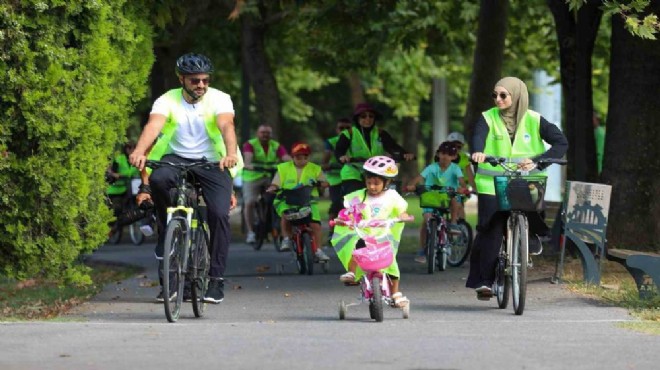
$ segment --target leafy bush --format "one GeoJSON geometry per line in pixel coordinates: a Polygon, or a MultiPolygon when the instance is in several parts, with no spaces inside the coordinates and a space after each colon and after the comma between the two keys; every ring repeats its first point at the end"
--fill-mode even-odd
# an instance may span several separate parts
{"type": "Polygon", "coordinates": [[[152,31],[139,2],[117,0],[108,2],[79,0],[25,0],[0,4],[0,75],[4,77],[0,98],[0,257],[0,274],[20,279],[38,276],[81,282],[89,280],[85,270],[74,264],[80,254],[89,252],[103,243],[108,231],[107,222],[112,217],[105,204],[103,174],[116,143],[122,141],[134,106],[146,94],[148,73],[153,62],[152,45],[152,31]]]}

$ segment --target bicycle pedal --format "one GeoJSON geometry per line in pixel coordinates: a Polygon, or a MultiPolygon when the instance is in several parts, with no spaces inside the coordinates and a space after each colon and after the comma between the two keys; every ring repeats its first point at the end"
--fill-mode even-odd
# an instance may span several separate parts
{"type": "Polygon", "coordinates": [[[357,286],[361,284],[358,282],[344,282],[344,286],[357,286]]]}

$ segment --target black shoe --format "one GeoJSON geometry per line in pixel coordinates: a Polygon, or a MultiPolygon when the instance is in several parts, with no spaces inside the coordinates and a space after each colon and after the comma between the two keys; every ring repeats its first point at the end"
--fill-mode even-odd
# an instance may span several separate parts
{"type": "Polygon", "coordinates": [[[191,302],[192,300],[192,291],[190,287],[188,286],[189,287],[184,287],[183,296],[183,301],[186,302],[191,302]]]}
{"type": "Polygon", "coordinates": [[[530,255],[539,255],[542,253],[543,249],[542,244],[540,238],[536,235],[533,234],[529,236],[528,250],[530,255]]]}
{"type": "Polygon", "coordinates": [[[204,297],[204,302],[217,304],[223,301],[224,297],[224,291],[223,293],[224,285],[224,280],[221,278],[211,278],[209,282],[208,288],[205,296],[204,297]]]}
{"type": "MultiPolygon", "coordinates": [[[[161,289],[161,290],[156,298],[156,301],[161,303],[164,302],[164,294],[162,288],[161,289]]],[[[172,301],[177,296],[177,292],[175,291],[171,291],[169,301],[172,301]]]]}

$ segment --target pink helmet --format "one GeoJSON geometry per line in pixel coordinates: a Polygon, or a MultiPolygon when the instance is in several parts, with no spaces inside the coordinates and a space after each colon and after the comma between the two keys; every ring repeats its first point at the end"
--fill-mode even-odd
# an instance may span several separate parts
{"type": "Polygon", "coordinates": [[[363,169],[373,174],[387,178],[395,178],[398,174],[398,168],[394,160],[388,157],[384,156],[375,156],[368,159],[363,165],[363,169]]]}

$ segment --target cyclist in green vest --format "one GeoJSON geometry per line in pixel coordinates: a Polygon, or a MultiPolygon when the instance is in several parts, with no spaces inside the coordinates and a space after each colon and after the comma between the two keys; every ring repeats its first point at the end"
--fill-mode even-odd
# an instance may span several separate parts
{"type": "Polygon", "coordinates": [[[261,124],[257,130],[257,137],[249,140],[243,144],[242,151],[245,158],[245,166],[242,173],[243,189],[244,219],[247,231],[246,243],[250,244],[256,242],[256,236],[253,230],[254,216],[254,209],[259,195],[270,185],[272,177],[272,172],[260,170],[256,170],[254,166],[275,170],[279,162],[292,160],[285,148],[278,142],[272,139],[272,129],[269,125],[261,124]]]}
{"type": "MultiPolygon", "coordinates": [[[[187,163],[204,158],[219,162],[218,168],[210,169],[199,167],[192,170],[196,180],[200,182],[208,213],[207,217],[211,235],[210,246],[211,261],[209,274],[210,280],[204,302],[219,303],[224,299],[224,275],[230,241],[229,211],[232,203],[232,179],[241,170],[243,163],[236,141],[233,104],[230,95],[209,86],[213,65],[206,56],[191,53],[181,56],[176,62],[176,73],[181,87],[167,92],[159,97],[154,103],[148,121],[143,130],[136,147],[129,159],[132,164],[142,170],[145,164],[147,151],[152,144],[148,157],[152,160],[162,160],[177,163],[187,163]]],[[[162,261],[167,206],[171,205],[170,189],[175,186],[176,171],[166,166],[153,171],[149,177],[150,189],[156,210],[159,236],[156,248],[156,257],[162,261]]],[[[162,291],[157,300],[170,299],[174,297],[162,297],[162,291]]]]}
{"type": "MultiPolygon", "coordinates": [[[[292,144],[291,153],[293,160],[282,163],[277,166],[277,171],[267,191],[272,192],[279,188],[284,189],[294,189],[298,187],[308,185],[312,182],[317,182],[322,188],[328,185],[325,175],[320,166],[309,161],[309,157],[311,153],[311,149],[308,144],[301,142],[292,144]]],[[[326,261],[330,259],[323,251],[320,244],[322,231],[320,221],[320,215],[317,200],[313,199],[310,204],[312,221],[311,226],[315,243],[318,247],[315,255],[318,260],[326,261]]],[[[281,217],[284,212],[291,207],[282,200],[275,200],[274,205],[277,213],[281,218],[281,224],[283,240],[281,250],[290,250],[293,244],[291,239],[292,233],[292,226],[285,218],[281,217]]],[[[318,197],[318,190],[316,188],[312,192],[312,197],[318,197]]]]}
{"type": "MultiPolygon", "coordinates": [[[[543,175],[542,168],[533,169],[533,161],[542,158],[562,158],[567,151],[568,143],[564,135],[557,126],[549,122],[538,113],[528,109],[528,92],[525,83],[514,77],[505,77],[496,83],[492,95],[496,106],[482,113],[480,120],[476,123],[471,147],[472,151],[471,159],[477,163],[475,181],[478,194],[478,220],[477,233],[470,259],[470,272],[466,283],[466,287],[475,289],[479,300],[489,300],[492,296],[491,287],[494,281],[496,261],[506,224],[506,213],[498,212],[493,178],[503,172],[502,168],[492,166],[484,162],[486,155],[511,158],[518,161],[518,167],[524,170],[531,170],[530,174],[543,175]],[[547,143],[551,146],[547,151],[543,142],[547,143]]],[[[530,235],[547,233],[548,229],[541,216],[535,212],[529,212],[528,217],[530,224],[530,235]]],[[[530,237],[530,253],[534,248],[531,242],[540,243],[537,237],[530,237]]]]}
{"type": "Polygon", "coordinates": [[[340,136],[335,148],[335,155],[338,161],[345,164],[341,169],[342,189],[343,195],[365,188],[365,184],[362,174],[362,167],[364,162],[357,163],[349,161],[353,158],[365,160],[372,157],[382,155],[403,155],[404,160],[414,160],[414,154],[408,152],[395,141],[387,131],[376,128],[376,121],[381,119],[382,115],[367,103],[358,103],[355,108],[353,114],[353,120],[354,124],[351,130],[345,130],[340,136]]]}
{"type": "MultiPolygon", "coordinates": [[[[350,119],[344,117],[337,120],[336,125],[336,135],[324,141],[325,151],[322,160],[322,167],[326,175],[329,186],[329,194],[331,202],[328,212],[329,220],[335,219],[343,207],[343,196],[341,187],[342,179],[341,181],[340,169],[336,167],[339,163],[334,155],[334,151],[341,134],[345,130],[350,130],[352,126],[350,119]]],[[[329,239],[331,239],[334,227],[330,227],[329,235],[329,239]]]]}
{"type": "MultiPolygon", "coordinates": [[[[130,180],[134,177],[139,177],[139,171],[134,167],[129,164],[128,157],[136,145],[132,142],[126,142],[122,148],[122,152],[115,156],[111,165],[106,172],[106,177],[110,180],[110,184],[106,190],[106,193],[110,199],[115,217],[119,217],[122,213],[126,198],[130,189],[130,180]]],[[[111,234],[115,232],[117,226],[113,223],[111,230],[111,234]]]]}
{"type": "MultiPolygon", "coordinates": [[[[456,147],[458,151],[458,157],[452,161],[459,166],[464,176],[465,180],[472,190],[476,190],[476,185],[474,181],[474,173],[470,159],[469,154],[463,151],[466,142],[463,134],[456,132],[452,132],[447,137],[447,141],[452,142],[456,147]]],[[[465,206],[463,202],[459,202],[459,219],[465,219],[465,206]]]]}

